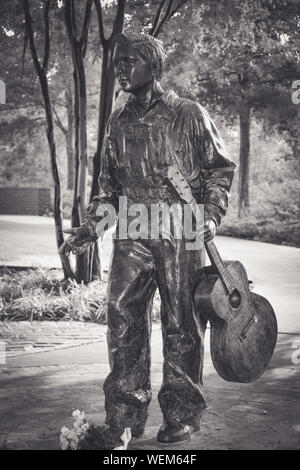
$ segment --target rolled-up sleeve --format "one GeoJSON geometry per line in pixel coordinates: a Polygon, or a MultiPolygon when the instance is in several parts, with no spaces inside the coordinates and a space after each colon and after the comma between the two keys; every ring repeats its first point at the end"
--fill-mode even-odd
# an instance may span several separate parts
{"type": "MultiPolygon", "coordinates": [[[[115,144],[112,126],[110,117],[107,126],[104,147],[101,157],[101,166],[99,178],[99,194],[92,199],[85,212],[82,224],[86,229],[91,238],[93,239],[97,237],[96,231],[97,223],[101,221],[105,213],[110,215],[109,226],[112,226],[115,222],[115,216],[119,208],[119,200],[120,188],[117,181],[116,176],[117,160],[115,148],[115,144]],[[110,210],[109,205],[114,207],[115,212],[110,210]],[[104,212],[102,211],[98,212],[101,205],[104,212]]],[[[107,226],[106,229],[110,227],[107,226]]]]}
{"type": "Polygon", "coordinates": [[[116,177],[117,167],[116,142],[114,135],[114,130],[111,117],[108,122],[106,132],[104,147],[101,158],[101,166],[99,178],[99,197],[103,202],[111,204],[115,207],[116,211],[118,211],[118,201],[121,189],[116,177]]]}
{"type": "Polygon", "coordinates": [[[228,157],[224,144],[213,122],[206,111],[199,105],[198,122],[194,129],[197,135],[194,136],[200,162],[200,188],[197,200],[198,203],[204,204],[205,216],[214,220],[218,227],[227,210],[229,199],[229,194],[236,166],[228,157]]]}

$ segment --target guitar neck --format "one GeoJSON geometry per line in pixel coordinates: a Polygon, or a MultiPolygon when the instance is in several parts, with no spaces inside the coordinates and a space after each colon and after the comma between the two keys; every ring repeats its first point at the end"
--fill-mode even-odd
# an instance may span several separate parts
{"type": "MultiPolygon", "coordinates": [[[[171,166],[168,169],[168,182],[171,187],[181,199],[185,203],[189,204],[195,216],[197,221],[201,221],[203,214],[201,214],[199,207],[193,195],[189,184],[177,167],[171,166]]],[[[231,275],[224,263],[213,241],[212,240],[205,243],[206,250],[211,261],[219,273],[222,280],[229,294],[232,294],[236,289],[231,275]]]]}
{"type": "MultiPolygon", "coordinates": [[[[219,273],[228,292],[231,294],[235,291],[235,286],[231,275],[224,263],[221,257],[213,240],[209,240],[211,241],[205,242],[205,247],[211,262],[216,268],[219,273]]],[[[192,210],[195,214],[199,213],[199,208],[196,201],[193,197],[189,202],[192,208],[192,210]]],[[[202,219],[197,219],[200,220],[202,219]]]]}
{"type": "Polygon", "coordinates": [[[221,257],[213,240],[208,240],[210,241],[205,242],[205,247],[211,262],[215,266],[221,277],[230,295],[231,294],[235,291],[235,286],[232,278],[230,273],[224,263],[221,257]]]}

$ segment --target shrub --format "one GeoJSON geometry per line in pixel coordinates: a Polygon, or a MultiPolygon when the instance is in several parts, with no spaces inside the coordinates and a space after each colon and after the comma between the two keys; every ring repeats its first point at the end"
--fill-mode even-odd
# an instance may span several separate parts
{"type": "Polygon", "coordinates": [[[0,307],[0,320],[68,320],[91,321],[102,323],[106,320],[106,282],[95,281],[87,285],[80,285],[73,281],[63,282],[61,279],[61,271],[55,270],[38,269],[19,272],[12,272],[6,271],[0,275],[0,293],[2,300],[0,307]]]}
{"type": "Polygon", "coordinates": [[[262,219],[256,218],[252,215],[240,219],[230,214],[224,218],[218,230],[218,234],[221,235],[258,241],[300,247],[300,222],[296,221],[281,221],[274,219],[262,219]]]}
{"type": "MultiPolygon", "coordinates": [[[[5,270],[0,274],[0,306],[0,321],[11,320],[17,321],[26,320],[47,320],[60,321],[67,320],[90,321],[100,323],[106,323],[106,311],[107,307],[106,294],[107,282],[94,281],[86,285],[82,284],[78,284],[74,281],[61,281],[61,270],[37,269],[29,269],[25,271],[16,272],[5,270]]],[[[156,293],[153,303],[152,315],[154,320],[160,320],[160,299],[158,293],[156,293]]]]}

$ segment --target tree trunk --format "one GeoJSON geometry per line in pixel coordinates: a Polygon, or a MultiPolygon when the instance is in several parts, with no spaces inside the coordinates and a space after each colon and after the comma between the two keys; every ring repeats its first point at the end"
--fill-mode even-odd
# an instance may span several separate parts
{"type": "MultiPolygon", "coordinates": [[[[75,183],[72,214],[72,225],[78,227],[82,222],[84,217],[87,199],[86,194],[87,164],[87,137],[86,106],[87,102],[86,97],[86,82],[84,62],[91,11],[92,4],[92,0],[86,0],[85,15],[80,38],[77,38],[77,32],[75,8],[74,0],[66,0],[65,5],[65,19],[72,52],[73,65],[74,69],[73,75],[74,79],[75,101],[74,105],[75,123],[75,183]]],[[[89,263],[90,257],[89,250],[84,254],[76,257],[76,281],[87,283],[91,280],[90,274],[89,263]]]]}
{"type": "Polygon", "coordinates": [[[107,122],[112,110],[115,82],[112,58],[112,46],[110,42],[103,47],[102,73],[101,75],[100,96],[98,130],[97,149],[93,161],[93,176],[90,200],[99,193],[99,186],[98,181],[101,164],[101,155],[104,142],[107,122]]]}
{"type": "MultiPolygon", "coordinates": [[[[123,31],[126,0],[118,0],[116,14],[111,35],[108,39],[105,39],[101,0],[94,0],[98,19],[100,40],[103,50],[100,95],[97,148],[93,162],[93,175],[90,200],[99,193],[99,185],[98,181],[101,164],[101,155],[103,147],[107,122],[112,109],[114,93],[115,78],[112,59],[113,51],[113,43],[115,36],[123,31]]],[[[74,18],[74,3],[70,0],[66,0],[66,22],[73,54],[73,60],[76,73],[78,96],[77,105],[78,109],[77,118],[75,113],[75,129],[77,128],[75,136],[75,142],[79,140],[79,151],[75,149],[76,163],[78,170],[75,175],[75,185],[77,180],[77,205],[79,212],[77,219],[82,220],[85,198],[85,184],[86,180],[84,170],[86,163],[86,108],[84,62],[85,48],[79,48],[79,43],[83,44],[82,40],[78,41],[76,37],[76,26],[74,18]]],[[[102,280],[102,272],[100,260],[98,254],[98,246],[96,242],[88,253],[88,262],[82,256],[77,258],[77,272],[80,280],[87,282],[98,276],[102,280]],[[79,270],[78,263],[82,257],[82,266],[79,270]]],[[[154,29],[152,33],[156,36],[163,25],[186,1],[180,0],[162,0],[160,9],[154,23],[154,29]]],[[[87,40],[88,18],[86,15],[84,32],[87,40]]]]}
{"type": "Polygon", "coordinates": [[[66,139],[67,161],[67,189],[72,190],[74,187],[74,158],[73,135],[74,116],[73,107],[72,91],[69,88],[65,90],[65,97],[67,108],[67,128],[66,139]]]}
{"type": "MultiPolygon", "coordinates": [[[[101,4],[95,1],[99,24],[99,33],[103,52],[101,76],[99,103],[98,137],[97,142],[97,149],[93,161],[93,176],[90,196],[90,200],[99,193],[99,185],[98,181],[101,167],[101,155],[104,143],[107,122],[112,110],[114,96],[115,78],[113,63],[113,43],[115,36],[123,31],[125,10],[126,0],[118,0],[117,11],[112,32],[109,39],[105,39],[104,34],[101,4]]],[[[96,241],[90,253],[91,275],[94,278],[98,276],[102,281],[103,275],[101,261],[98,251],[98,244],[96,241]]]]}
{"type": "MultiPolygon", "coordinates": [[[[54,130],[52,110],[47,81],[46,72],[44,72],[40,78],[41,86],[45,104],[45,108],[47,123],[47,137],[50,151],[51,163],[54,185],[54,214],[56,234],[57,247],[60,248],[64,241],[62,225],[61,208],[61,197],[60,182],[57,165],[56,148],[54,138],[54,130]]],[[[63,269],[65,278],[73,278],[73,274],[70,266],[68,257],[64,255],[60,254],[63,269]]]]}
{"type": "Polygon", "coordinates": [[[250,145],[250,116],[251,110],[248,103],[244,103],[241,108],[239,116],[240,124],[240,149],[239,172],[239,189],[238,208],[238,212],[239,218],[248,211],[250,205],[249,202],[249,167],[250,145]]]}
{"type": "MultiPolygon", "coordinates": [[[[50,54],[50,40],[49,13],[51,5],[51,0],[47,0],[44,4],[44,8],[43,12],[44,16],[45,33],[44,46],[44,57],[41,65],[38,58],[35,45],[34,34],[28,0],[23,0],[23,7],[25,15],[25,21],[30,45],[31,53],[34,64],[40,83],[44,104],[47,126],[47,137],[49,146],[51,166],[54,185],[54,215],[57,247],[60,248],[64,241],[62,225],[61,206],[61,197],[60,182],[57,165],[57,159],[54,132],[54,124],[52,106],[49,91],[47,76],[48,63],[50,54]]],[[[73,278],[73,273],[70,266],[69,260],[67,256],[59,253],[65,278],[73,278]]]]}
{"type": "Polygon", "coordinates": [[[79,134],[79,147],[80,151],[79,156],[79,174],[78,183],[79,205],[79,210],[80,222],[82,222],[84,215],[85,209],[87,205],[86,185],[87,175],[87,132],[86,125],[87,127],[86,112],[86,84],[85,71],[83,61],[80,57],[79,60],[77,74],[78,72],[79,92],[79,113],[80,117],[79,134]]]}
{"type": "MultiPolygon", "coordinates": [[[[77,189],[77,198],[79,221],[79,225],[82,223],[87,203],[86,187],[87,173],[87,132],[86,128],[87,124],[86,119],[86,80],[83,59],[79,51],[76,55],[75,63],[77,79],[78,93],[79,132],[79,155],[78,166],[77,189]]],[[[77,257],[76,277],[77,281],[87,283],[91,281],[92,279],[90,275],[89,260],[90,257],[88,249],[87,252],[77,257]]]]}
{"type": "Polygon", "coordinates": [[[74,69],[73,73],[74,91],[74,129],[75,133],[74,150],[74,177],[73,200],[71,220],[72,227],[78,227],[80,224],[78,208],[77,191],[78,182],[79,162],[79,103],[78,94],[77,79],[76,74],[74,69]]]}
{"type": "MultiPolygon", "coordinates": [[[[71,222],[72,227],[79,227],[80,225],[79,208],[78,210],[79,202],[78,192],[79,170],[79,155],[80,151],[79,144],[80,137],[79,126],[80,121],[79,108],[79,88],[77,84],[78,78],[75,69],[73,73],[74,85],[74,118],[75,140],[74,163],[74,181],[73,200],[71,222]]],[[[76,256],[76,280],[80,282],[86,279],[87,267],[87,260],[88,254],[84,252],[84,254],[76,256]]]]}

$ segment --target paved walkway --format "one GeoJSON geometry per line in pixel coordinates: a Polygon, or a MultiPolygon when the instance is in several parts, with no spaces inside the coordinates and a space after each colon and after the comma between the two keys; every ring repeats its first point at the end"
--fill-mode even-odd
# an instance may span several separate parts
{"type": "MultiPolygon", "coordinates": [[[[76,408],[85,411],[89,418],[98,424],[102,424],[104,419],[104,398],[102,390],[103,382],[108,372],[106,343],[102,341],[93,344],[49,352],[8,358],[7,364],[2,366],[0,378],[0,448],[13,449],[59,449],[58,440],[61,426],[72,424],[71,414],[76,408]]],[[[238,384],[225,382],[214,372],[209,353],[209,335],[207,333],[204,378],[208,407],[203,419],[200,439],[181,446],[167,446],[170,449],[300,449],[300,364],[293,364],[291,343],[293,339],[293,335],[279,335],[277,347],[270,366],[262,378],[252,384],[238,384]]],[[[156,434],[162,419],[157,400],[157,395],[162,379],[162,358],[161,331],[156,323],[152,337],[152,374],[153,396],[144,439],[130,447],[136,449],[167,449],[156,442],[156,434]]]]}
{"type": "MultiPolygon", "coordinates": [[[[249,278],[255,282],[254,290],[268,298],[274,307],[279,321],[279,331],[290,333],[300,333],[300,312],[299,308],[300,302],[300,249],[298,248],[224,237],[216,237],[216,243],[224,259],[238,259],[245,265],[249,278]]],[[[53,219],[48,217],[26,216],[8,216],[0,215],[0,264],[18,266],[36,265],[46,267],[61,267],[60,260],[57,252],[53,219]]],[[[111,251],[111,234],[107,232],[102,249],[102,259],[104,269],[108,269],[111,251]]],[[[69,225],[69,220],[63,222],[66,229],[69,225]]]]}
{"type": "Polygon", "coordinates": [[[4,322],[0,322],[0,340],[2,344],[2,350],[5,344],[5,352],[6,358],[21,356],[25,354],[31,354],[87,344],[104,340],[106,333],[106,326],[99,324],[75,321],[63,321],[59,322],[49,321],[25,321],[13,322],[8,321],[4,322]]]}
{"type": "MultiPolygon", "coordinates": [[[[54,221],[52,217],[27,216],[7,215],[0,215],[0,265],[4,266],[25,267],[23,266],[61,268],[61,262],[57,250],[54,221]]],[[[103,253],[102,260],[104,269],[108,269],[110,253],[110,243],[109,235],[104,237],[103,246],[103,253]]],[[[70,220],[63,220],[63,228],[70,228],[70,220]]],[[[75,256],[70,255],[71,263],[74,263],[75,256]]]]}
{"type": "MultiPolygon", "coordinates": [[[[299,288],[300,272],[300,249],[222,237],[217,237],[217,245],[225,259],[238,259],[244,263],[249,276],[254,282],[254,290],[266,296],[272,304],[277,315],[280,335],[272,362],[263,377],[253,384],[234,384],[223,381],[214,371],[209,354],[209,337],[207,333],[204,377],[208,407],[203,419],[200,440],[177,448],[195,449],[300,449],[300,292],[299,288]]],[[[103,330],[100,336],[95,335],[93,344],[89,344],[31,354],[23,348],[20,355],[10,354],[5,365],[0,366],[0,448],[17,449],[57,449],[61,425],[70,425],[72,411],[79,408],[98,424],[104,423],[104,399],[102,389],[103,382],[108,372],[108,363],[103,330]]],[[[160,449],[155,437],[162,418],[156,397],[162,380],[162,350],[160,329],[156,325],[152,337],[152,372],[153,398],[148,419],[145,439],[135,444],[135,448],[160,449]]],[[[37,224],[36,233],[32,229],[32,225],[21,222],[13,240],[11,234],[16,229],[16,222],[1,219],[0,244],[9,254],[16,245],[16,254],[24,251],[25,233],[29,233],[26,248],[29,242],[42,253],[48,252],[49,245],[44,236],[55,240],[49,229],[49,223],[37,224]]],[[[109,238],[105,250],[105,256],[108,261],[111,246],[109,238]]],[[[8,256],[2,249],[0,260],[8,256]]],[[[55,341],[48,330],[46,337],[55,341]]],[[[57,334],[60,342],[64,335],[57,334]]],[[[76,341],[71,335],[67,340],[76,341]]],[[[38,348],[36,340],[32,348],[38,348]]]]}

